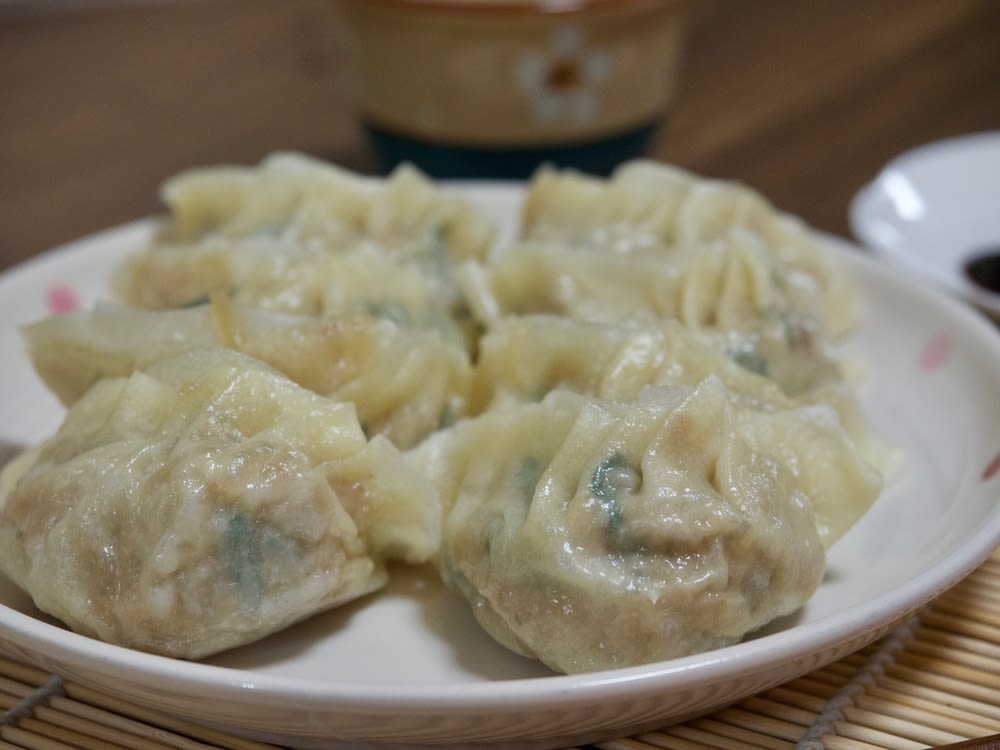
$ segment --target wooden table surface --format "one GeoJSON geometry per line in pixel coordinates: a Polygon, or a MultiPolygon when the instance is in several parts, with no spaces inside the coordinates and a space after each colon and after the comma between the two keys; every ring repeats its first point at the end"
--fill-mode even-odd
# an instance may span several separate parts
{"type": "MultiPolygon", "coordinates": [[[[183,167],[224,162],[252,163],[274,149],[300,149],[367,173],[377,169],[349,105],[329,0],[193,0],[102,3],[43,0],[19,3],[0,3],[0,266],[5,267],[75,237],[157,211],[157,185],[183,167]]],[[[921,143],[968,132],[1000,128],[1000,1],[978,0],[695,0],[680,90],[671,119],[654,144],[653,155],[702,173],[749,182],[780,206],[831,232],[848,234],[846,211],[850,196],[894,154],[921,143]]]]}

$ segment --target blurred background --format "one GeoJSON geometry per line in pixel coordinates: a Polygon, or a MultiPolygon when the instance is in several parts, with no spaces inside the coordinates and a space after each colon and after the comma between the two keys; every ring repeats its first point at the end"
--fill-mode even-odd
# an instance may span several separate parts
{"type": "MultiPolygon", "coordinates": [[[[75,237],[158,211],[157,187],[164,178],[185,167],[221,163],[253,163],[278,148],[301,150],[368,174],[380,169],[354,112],[336,15],[329,0],[140,0],[136,2],[0,2],[0,262],[4,267],[75,237]]],[[[847,201],[890,157],[917,144],[959,134],[1000,127],[1000,3],[993,0],[695,0],[691,3],[682,63],[668,120],[652,142],[651,155],[703,174],[746,181],[784,209],[797,213],[819,228],[847,235],[847,201]]]]}

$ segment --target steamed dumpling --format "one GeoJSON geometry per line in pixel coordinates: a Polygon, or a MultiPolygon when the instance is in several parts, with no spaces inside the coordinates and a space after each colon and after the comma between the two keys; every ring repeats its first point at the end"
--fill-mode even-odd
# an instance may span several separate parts
{"type": "Polygon", "coordinates": [[[280,244],[304,247],[328,253],[342,252],[359,245],[372,246],[393,256],[437,262],[442,258],[481,258],[490,247],[494,227],[462,199],[447,195],[413,167],[401,166],[384,181],[363,178],[325,162],[299,154],[281,153],[270,156],[256,167],[211,167],[185,171],[167,181],[160,192],[171,214],[158,235],[165,244],[195,243],[213,238],[236,240],[271,238],[280,244]],[[429,237],[436,237],[436,246],[428,245],[429,237]]]}
{"type": "Polygon", "coordinates": [[[729,241],[735,233],[750,235],[765,247],[774,267],[788,285],[811,289],[821,308],[830,336],[840,337],[857,324],[860,314],[859,298],[852,280],[831,261],[813,234],[800,221],[774,209],[761,194],[739,183],[701,178],[672,166],[642,160],[624,163],[607,181],[570,171],[541,170],[529,184],[523,211],[523,237],[528,240],[623,255],[655,255],[671,262],[682,255],[697,254],[716,243],[729,241]]]}
{"type": "Polygon", "coordinates": [[[383,434],[400,447],[410,447],[443,424],[464,416],[472,369],[464,348],[442,339],[438,332],[407,328],[389,320],[357,315],[326,319],[281,314],[234,305],[222,296],[208,304],[181,310],[147,311],[102,304],[89,311],[47,318],[24,328],[28,350],[37,373],[66,405],[74,403],[99,379],[124,376],[194,346],[219,345],[243,352],[274,367],[305,388],[340,401],[352,401],[367,434],[383,434]]]}
{"type": "Polygon", "coordinates": [[[325,318],[364,314],[390,320],[407,328],[435,330],[448,340],[463,346],[467,346],[466,311],[447,275],[431,275],[416,267],[401,265],[377,251],[356,251],[334,255],[319,255],[296,248],[277,250],[269,245],[251,242],[230,245],[211,242],[192,248],[162,248],[129,262],[141,264],[140,276],[146,285],[149,278],[157,280],[137,294],[123,294],[129,305],[140,309],[165,310],[203,305],[211,296],[225,296],[238,305],[283,313],[325,318]]]}
{"type": "Polygon", "coordinates": [[[304,390],[261,363],[229,350],[192,349],[128,377],[103,379],[70,409],[60,429],[24,464],[0,506],[0,564],[7,575],[31,594],[37,606],[77,631],[116,644],[173,656],[195,658],[253,641],[312,614],[362,596],[386,584],[385,561],[425,562],[438,546],[439,510],[416,474],[383,437],[366,443],[352,405],[334,402],[304,390]]]}
{"type": "Polygon", "coordinates": [[[794,395],[839,378],[838,367],[830,353],[822,311],[816,305],[815,295],[791,287],[782,280],[762,245],[752,235],[735,233],[729,241],[704,247],[699,254],[670,259],[610,254],[594,250],[576,250],[560,246],[523,244],[508,250],[488,266],[464,265],[460,277],[470,307],[487,328],[498,326],[505,317],[544,314],[584,321],[644,326],[667,320],[678,320],[692,330],[712,335],[745,366],[769,376],[794,395]]]}
{"type": "Polygon", "coordinates": [[[497,323],[482,339],[474,379],[474,413],[511,404],[538,400],[559,387],[609,400],[634,401],[645,387],[653,385],[696,385],[709,375],[716,374],[734,395],[752,404],[788,405],[792,403],[777,383],[746,365],[737,352],[725,350],[725,342],[692,332],[674,319],[632,325],[590,322],[548,315],[528,315],[505,318],[497,323]]]}
{"type": "Polygon", "coordinates": [[[211,294],[224,294],[240,304],[282,312],[320,316],[367,313],[415,327],[437,329],[447,338],[467,345],[466,312],[450,274],[453,263],[484,257],[491,246],[494,230],[490,222],[461,199],[446,194],[411,167],[400,167],[385,181],[366,180],[319,161],[292,154],[273,155],[257,167],[221,167],[192,170],[167,181],[162,192],[170,213],[150,247],[128,258],[115,272],[113,286],[117,298],[133,307],[165,309],[203,303],[211,294]]]}
{"type": "Polygon", "coordinates": [[[690,326],[722,328],[741,327],[776,312],[793,311],[822,323],[822,311],[806,291],[790,287],[772,270],[773,262],[763,245],[749,233],[735,233],[730,239],[675,258],[617,255],[592,249],[574,249],[554,244],[523,243],[506,250],[484,268],[467,265],[462,278],[474,310],[496,309],[498,316],[534,313],[550,313],[587,320],[614,321],[676,318],[690,326]],[[477,303],[480,294],[492,299],[477,303]]]}
{"type": "Polygon", "coordinates": [[[828,519],[843,515],[852,518],[878,495],[879,474],[860,461],[828,415],[803,410],[771,413],[737,407],[718,378],[711,376],[696,387],[652,389],[636,404],[627,405],[556,390],[539,403],[489,413],[451,428],[420,446],[410,458],[431,468],[445,507],[440,568],[445,582],[468,600],[478,620],[500,643],[568,674],[633,665],[682,656],[732,643],[772,619],[796,610],[809,598],[822,578],[828,519]],[[798,458],[821,462],[815,469],[799,463],[798,458]]]}
{"type": "Polygon", "coordinates": [[[829,547],[863,515],[877,494],[866,489],[840,499],[819,489],[839,484],[833,474],[850,465],[843,478],[860,477],[862,486],[879,487],[881,473],[891,471],[897,456],[871,432],[855,394],[845,383],[834,381],[798,397],[789,396],[772,379],[746,368],[733,352],[724,353],[717,341],[694,334],[673,320],[639,327],[589,323],[547,316],[529,316],[507,319],[484,337],[475,377],[473,403],[475,412],[500,409],[540,400],[553,390],[564,389],[602,400],[635,404],[651,386],[696,386],[711,376],[721,381],[729,398],[737,408],[773,413],[776,421],[784,420],[786,433],[774,436],[777,444],[800,432],[803,439],[786,452],[809,464],[797,470],[806,473],[821,467],[831,475],[818,481],[814,499],[824,545],[829,547]],[[819,423],[824,426],[808,435],[803,432],[819,423]]]}

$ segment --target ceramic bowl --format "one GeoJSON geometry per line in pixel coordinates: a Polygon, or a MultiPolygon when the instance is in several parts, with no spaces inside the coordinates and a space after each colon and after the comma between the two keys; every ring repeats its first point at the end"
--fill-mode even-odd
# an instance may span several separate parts
{"type": "Polygon", "coordinates": [[[544,162],[598,174],[606,174],[622,161],[642,155],[670,108],[682,46],[684,9],[683,0],[337,0],[342,16],[343,43],[354,73],[356,104],[374,149],[388,168],[408,160],[435,177],[524,178],[544,162]]]}
{"type": "Polygon", "coordinates": [[[877,256],[901,271],[931,283],[975,305],[993,317],[1000,320],[1000,130],[953,138],[925,145],[902,154],[885,166],[873,181],[859,191],[850,205],[850,223],[857,238],[877,256]]]}

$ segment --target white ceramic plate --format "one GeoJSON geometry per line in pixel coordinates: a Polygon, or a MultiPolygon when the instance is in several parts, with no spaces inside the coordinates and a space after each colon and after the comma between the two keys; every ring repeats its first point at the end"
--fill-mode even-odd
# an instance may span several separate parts
{"type": "Polygon", "coordinates": [[[944,140],[919,147],[895,158],[853,198],[849,214],[852,229],[860,241],[893,267],[933,284],[979,307],[994,317],[1000,318],[1000,294],[975,284],[966,273],[966,265],[974,257],[986,252],[1000,254],[1000,130],[944,140]]]}
{"type": "MultiPolygon", "coordinates": [[[[368,741],[410,747],[448,742],[557,747],[629,734],[708,711],[821,666],[875,640],[977,565],[1000,540],[1000,476],[996,476],[1000,446],[1000,336],[977,316],[951,300],[913,285],[841,244],[844,261],[857,274],[870,302],[867,321],[854,346],[870,365],[863,400],[877,430],[907,453],[905,467],[867,517],[831,550],[828,575],[808,606],[745,643],[697,656],[640,667],[579,676],[554,676],[537,664],[504,651],[480,631],[465,606],[426,575],[402,572],[388,591],[203,663],[187,663],[123,649],[70,633],[37,612],[24,594],[0,578],[0,642],[48,669],[130,700],[260,739],[314,748],[368,741]]],[[[19,444],[32,443],[54,430],[62,412],[35,378],[22,349],[15,325],[76,304],[88,305],[105,292],[110,267],[147,237],[151,224],[147,221],[88,238],[13,270],[0,279],[0,409],[0,441],[19,444]]],[[[511,227],[519,192],[510,187],[478,186],[465,194],[511,227]]]]}

